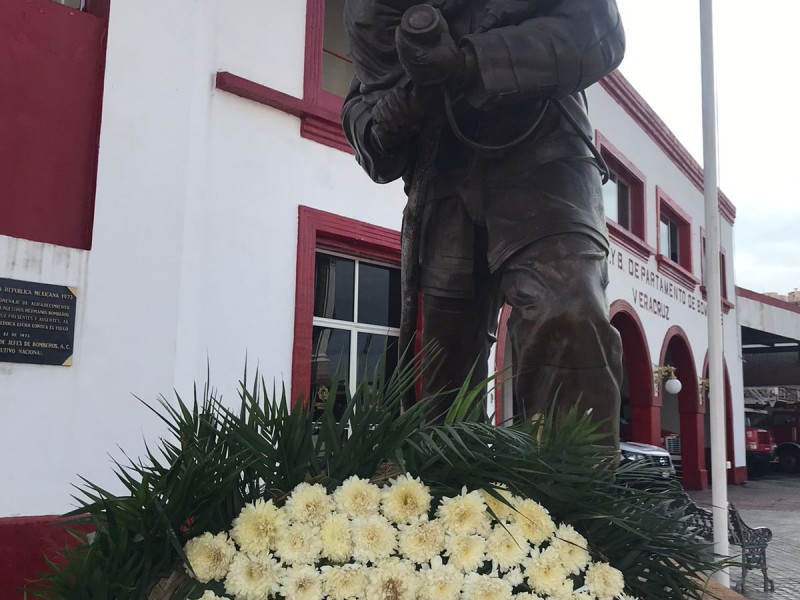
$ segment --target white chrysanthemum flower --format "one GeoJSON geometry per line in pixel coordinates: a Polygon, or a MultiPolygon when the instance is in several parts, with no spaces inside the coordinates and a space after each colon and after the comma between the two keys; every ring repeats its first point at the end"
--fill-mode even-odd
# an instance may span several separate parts
{"type": "Polygon", "coordinates": [[[461,596],[461,592],[464,581],[464,574],[454,566],[450,565],[443,565],[441,559],[433,560],[430,568],[420,572],[421,587],[418,593],[420,600],[458,600],[461,596]]]}
{"type": "Polygon", "coordinates": [[[368,579],[367,575],[368,571],[367,568],[359,564],[348,564],[335,567],[325,566],[321,568],[323,580],[323,590],[330,600],[362,600],[365,596],[368,579]]]}
{"type": "Polygon", "coordinates": [[[482,537],[478,535],[460,535],[456,536],[447,536],[445,544],[446,551],[445,553],[448,558],[448,564],[456,568],[465,573],[477,570],[485,561],[486,540],[482,537]]]}
{"type": "Polygon", "coordinates": [[[530,592],[523,592],[515,595],[514,598],[516,600],[543,600],[541,596],[530,592]]]}
{"type": "Polygon", "coordinates": [[[622,572],[612,567],[606,563],[591,563],[586,571],[585,578],[585,586],[591,594],[597,597],[598,600],[613,600],[624,592],[624,578],[622,572]]]}
{"type": "Polygon", "coordinates": [[[225,589],[227,593],[235,596],[236,600],[262,600],[279,592],[283,571],[271,553],[263,552],[258,554],[250,555],[242,553],[237,553],[230,565],[230,569],[225,580],[225,589]]]}
{"type": "Polygon", "coordinates": [[[252,503],[248,503],[234,520],[231,535],[234,540],[243,552],[254,553],[274,550],[279,533],[287,524],[282,510],[270,500],[265,502],[262,498],[252,503]]]}
{"type": "Polygon", "coordinates": [[[550,547],[554,548],[558,552],[565,567],[571,574],[576,575],[582,571],[590,561],[590,557],[587,540],[571,526],[562,524],[557,529],[550,543],[550,547]]]}
{"type": "Polygon", "coordinates": [[[291,521],[315,526],[319,526],[333,510],[333,501],[324,487],[318,484],[311,485],[304,482],[296,486],[287,500],[284,509],[287,516],[291,521]]]}
{"type": "Polygon", "coordinates": [[[521,563],[530,554],[530,548],[524,532],[518,525],[511,524],[505,526],[496,524],[487,539],[486,555],[502,573],[521,563]]]}
{"type": "Polygon", "coordinates": [[[352,518],[370,516],[379,512],[381,498],[381,489],[367,480],[352,476],[344,481],[333,493],[334,502],[337,510],[352,518]]]}
{"type": "Polygon", "coordinates": [[[432,498],[429,489],[418,478],[414,478],[409,475],[401,475],[382,489],[381,505],[384,516],[394,523],[408,523],[428,513],[432,498]]]}
{"type": "Polygon", "coordinates": [[[512,587],[510,583],[500,578],[474,573],[470,573],[466,575],[463,588],[463,597],[472,600],[511,600],[512,596],[512,587]]]}
{"type": "Polygon", "coordinates": [[[538,545],[549,539],[556,529],[555,524],[547,510],[541,504],[529,499],[520,499],[515,504],[515,510],[512,514],[512,523],[519,525],[527,539],[534,545],[538,545]]]}
{"type": "Polygon", "coordinates": [[[320,572],[314,567],[307,565],[293,566],[286,569],[282,578],[280,594],[285,598],[296,600],[321,600],[323,597],[322,578],[320,572]]]}
{"type": "Polygon", "coordinates": [[[226,597],[218,596],[212,591],[205,591],[203,595],[198,599],[201,600],[230,600],[226,597]]]}
{"type": "Polygon", "coordinates": [[[503,577],[507,581],[513,586],[516,587],[524,583],[524,578],[522,573],[520,567],[516,566],[509,570],[503,577]]]}
{"type": "Polygon", "coordinates": [[[328,516],[328,517],[322,525],[320,537],[322,546],[322,556],[334,562],[345,562],[351,558],[353,547],[350,521],[345,514],[335,513],[328,516]]]}
{"type": "Polygon", "coordinates": [[[623,593],[618,596],[617,600],[639,600],[637,597],[633,596],[623,593]]]}
{"type": "Polygon", "coordinates": [[[374,562],[389,557],[395,550],[397,542],[397,531],[387,519],[379,514],[368,517],[355,519],[352,524],[353,558],[361,563],[374,562]]]}
{"type": "Polygon", "coordinates": [[[394,560],[387,560],[379,563],[368,570],[368,581],[366,595],[366,600],[415,600],[420,586],[420,577],[413,565],[404,561],[394,560]]]}
{"type": "Polygon", "coordinates": [[[433,557],[439,555],[444,549],[444,530],[441,523],[437,520],[430,521],[426,520],[420,520],[402,528],[399,535],[399,548],[402,555],[411,561],[420,564],[430,561],[433,557]]]}
{"type": "Polygon", "coordinates": [[[554,596],[563,595],[566,583],[572,591],[572,583],[567,580],[569,573],[560,561],[557,552],[550,552],[550,547],[542,552],[535,553],[533,557],[525,562],[525,569],[524,574],[530,587],[535,592],[547,596],[554,596]]]}
{"type": "Polygon", "coordinates": [[[485,490],[480,490],[487,507],[493,511],[495,518],[502,522],[509,520],[513,511],[512,505],[516,498],[508,490],[497,487],[492,487],[493,491],[498,495],[505,499],[508,504],[495,497],[485,490]]]}
{"type": "Polygon", "coordinates": [[[467,493],[466,490],[456,497],[442,499],[436,513],[437,518],[441,520],[443,526],[448,533],[456,535],[468,535],[476,533],[484,533],[488,531],[490,526],[490,516],[486,509],[486,505],[481,492],[475,491],[467,493]]]}
{"type": "Polygon", "coordinates": [[[586,592],[574,592],[569,598],[569,600],[594,600],[594,597],[590,594],[586,592]]]}
{"type": "Polygon", "coordinates": [[[187,572],[202,583],[207,583],[212,580],[221,580],[226,576],[231,562],[236,552],[236,548],[226,533],[220,533],[215,536],[208,532],[188,541],[183,548],[190,566],[186,567],[187,572]]]}
{"type": "Polygon", "coordinates": [[[280,532],[276,546],[276,553],[284,563],[293,565],[312,564],[320,558],[322,551],[321,529],[317,527],[302,523],[293,523],[280,532]]]}

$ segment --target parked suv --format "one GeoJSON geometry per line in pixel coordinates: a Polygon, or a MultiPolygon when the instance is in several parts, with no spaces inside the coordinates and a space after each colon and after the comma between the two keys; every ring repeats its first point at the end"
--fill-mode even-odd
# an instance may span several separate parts
{"type": "Polygon", "coordinates": [[[657,446],[635,442],[623,442],[620,443],[620,449],[623,460],[638,461],[646,461],[646,464],[656,468],[662,478],[667,479],[675,476],[676,472],[670,457],[669,452],[665,449],[657,446]]]}

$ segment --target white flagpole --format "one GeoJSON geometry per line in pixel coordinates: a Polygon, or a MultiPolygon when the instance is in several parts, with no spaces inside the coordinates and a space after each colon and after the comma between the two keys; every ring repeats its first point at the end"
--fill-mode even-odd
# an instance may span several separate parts
{"type": "MultiPolygon", "coordinates": [[[[706,233],[705,282],[707,293],[709,388],[710,396],[710,429],[713,519],[714,529],[714,549],[716,554],[726,558],[729,554],[727,531],[727,476],[725,399],[724,395],[721,290],[720,267],[720,221],[718,187],[718,162],[716,99],[714,65],[712,0],[700,0],[701,57],[702,69],[702,107],[704,150],[704,184],[706,233]]],[[[727,570],[714,575],[718,582],[726,586],[731,585],[727,570]]]]}

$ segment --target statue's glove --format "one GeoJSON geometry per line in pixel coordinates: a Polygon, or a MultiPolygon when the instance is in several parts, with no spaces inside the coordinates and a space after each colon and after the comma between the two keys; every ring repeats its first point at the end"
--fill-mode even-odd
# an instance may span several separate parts
{"type": "Polygon", "coordinates": [[[400,84],[394,87],[378,100],[372,110],[372,138],[384,153],[390,154],[406,141],[418,133],[425,114],[424,106],[408,84],[404,85],[400,84]]]}
{"type": "Polygon", "coordinates": [[[427,86],[437,84],[460,85],[466,75],[467,68],[465,55],[461,52],[450,34],[444,17],[440,13],[438,41],[433,43],[424,43],[405,34],[402,28],[398,27],[396,31],[396,43],[399,60],[404,69],[417,86],[427,86]]]}

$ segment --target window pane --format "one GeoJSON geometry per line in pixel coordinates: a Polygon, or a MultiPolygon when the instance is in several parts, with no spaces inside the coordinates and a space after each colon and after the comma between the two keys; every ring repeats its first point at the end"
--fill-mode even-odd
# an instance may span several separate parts
{"type": "Polygon", "coordinates": [[[677,224],[671,221],[669,225],[670,231],[670,257],[675,263],[680,263],[680,257],[679,230],[677,224]]]}
{"type": "Polygon", "coordinates": [[[359,333],[357,337],[357,352],[356,363],[359,382],[365,379],[373,384],[376,367],[380,366],[385,356],[384,377],[388,379],[392,374],[397,366],[398,358],[397,346],[398,338],[394,336],[388,336],[376,334],[359,333]]]}
{"type": "Polygon", "coordinates": [[[618,186],[616,177],[612,174],[608,181],[603,185],[602,190],[605,212],[605,216],[609,219],[618,222],[618,186]]]}
{"type": "Polygon", "coordinates": [[[343,23],[344,0],[325,0],[325,23],[323,45],[322,70],[322,86],[325,91],[344,97],[347,93],[354,73],[349,57],[349,50],[346,32],[343,23]]]}
{"type": "Polygon", "coordinates": [[[361,263],[359,267],[358,306],[358,323],[395,327],[399,327],[400,317],[400,270],[361,263]]]}
{"type": "Polygon", "coordinates": [[[660,245],[659,252],[666,257],[670,257],[670,223],[666,218],[662,217],[660,222],[659,245],[660,245]]]}
{"type": "Polygon", "coordinates": [[[315,412],[323,407],[328,394],[335,393],[337,409],[341,409],[346,401],[346,388],[349,378],[350,356],[350,331],[314,326],[312,336],[311,377],[310,392],[315,412]],[[330,392],[334,382],[334,378],[339,384],[336,391],[330,392]]]}
{"type": "Polygon", "coordinates": [[[630,231],[631,229],[630,206],[630,189],[624,182],[620,181],[618,183],[618,217],[617,221],[619,225],[630,231]]]}
{"type": "Polygon", "coordinates": [[[314,316],[347,321],[354,321],[354,286],[355,264],[353,260],[318,253],[316,255],[315,278],[314,316]]]}

